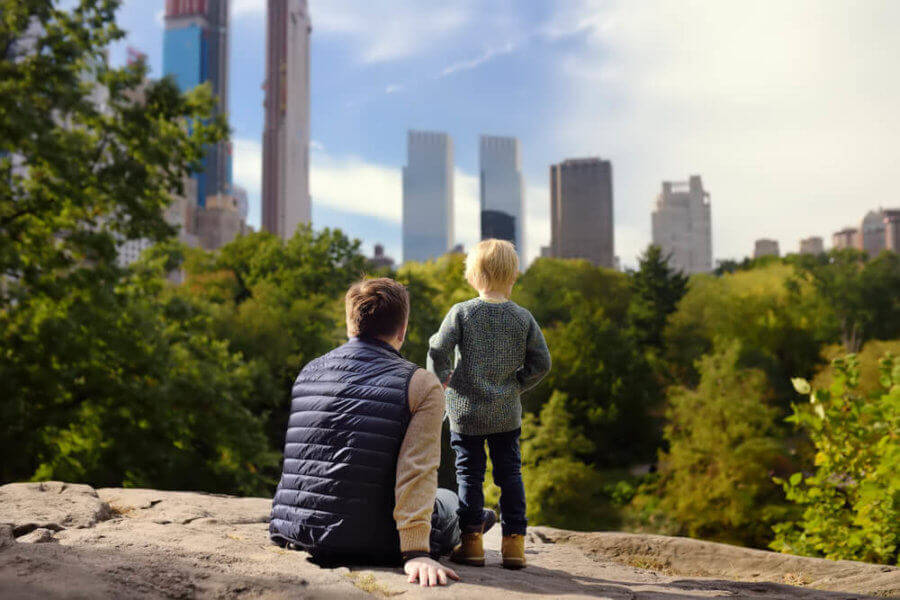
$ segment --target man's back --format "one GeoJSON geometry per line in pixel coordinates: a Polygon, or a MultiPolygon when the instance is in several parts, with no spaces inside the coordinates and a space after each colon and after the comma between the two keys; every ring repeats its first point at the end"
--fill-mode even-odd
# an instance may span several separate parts
{"type": "Polygon", "coordinates": [[[383,556],[392,553],[399,555],[399,541],[393,511],[397,458],[410,416],[407,400],[409,381],[417,367],[404,359],[389,344],[373,338],[353,338],[348,343],[309,363],[298,376],[292,391],[292,402],[285,443],[283,474],[274,498],[270,534],[275,541],[295,544],[317,554],[342,554],[383,556]]]}

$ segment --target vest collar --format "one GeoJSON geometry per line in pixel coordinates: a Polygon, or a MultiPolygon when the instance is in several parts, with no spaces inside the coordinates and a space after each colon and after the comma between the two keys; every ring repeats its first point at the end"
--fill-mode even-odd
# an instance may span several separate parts
{"type": "Polygon", "coordinates": [[[349,339],[349,342],[357,342],[365,344],[377,346],[386,350],[402,358],[402,354],[391,345],[377,338],[365,336],[354,336],[349,339]]]}

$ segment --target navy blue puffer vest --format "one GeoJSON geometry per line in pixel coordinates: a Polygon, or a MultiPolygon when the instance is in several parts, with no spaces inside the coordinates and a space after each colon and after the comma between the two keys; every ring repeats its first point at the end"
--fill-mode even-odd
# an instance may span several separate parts
{"type": "Polygon", "coordinates": [[[278,543],[293,543],[315,554],[384,556],[399,553],[399,540],[393,513],[397,457],[409,422],[408,384],[417,367],[384,342],[367,338],[352,338],[348,343],[311,362],[301,372],[293,385],[291,412],[287,429],[282,476],[273,501],[270,535],[278,543]]]}

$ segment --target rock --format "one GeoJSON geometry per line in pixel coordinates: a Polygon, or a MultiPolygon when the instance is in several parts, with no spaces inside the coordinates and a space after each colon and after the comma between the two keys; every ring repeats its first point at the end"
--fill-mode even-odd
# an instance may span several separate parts
{"type": "Polygon", "coordinates": [[[16,541],[22,543],[44,543],[56,541],[54,537],[54,531],[46,528],[39,528],[16,539],[16,541]]]}
{"type": "Polygon", "coordinates": [[[0,522],[12,524],[15,537],[19,537],[39,528],[51,529],[57,531],[68,528],[90,527],[109,517],[109,506],[99,498],[93,487],[81,484],[70,484],[59,482],[40,482],[38,483],[17,483],[0,486],[0,522]]]}
{"type": "MultiPolygon", "coordinates": [[[[611,533],[580,533],[540,527],[532,528],[526,547],[527,569],[514,572],[500,568],[500,527],[486,534],[487,568],[453,566],[463,580],[439,591],[410,585],[401,569],[365,567],[323,568],[309,561],[305,553],[278,548],[269,542],[266,522],[271,501],[264,498],[239,498],[199,493],[146,490],[100,489],[96,495],[90,488],[77,497],[110,503],[113,519],[72,518],[60,532],[35,528],[13,541],[5,504],[0,506],[0,598],[199,598],[307,599],[380,598],[400,596],[405,600],[433,598],[471,600],[500,597],[504,600],[567,598],[605,598],[617,600],[685,600],[693,598],[736,597],[760,600],[846,600],[860,598],[863,592],[885,596],[900,593],[900,569],[849,562],[820,561],[679,538],[611,533]],[[46,538],[59,543],[18,543],[46,538]],[[76,528],[73,523],[93,523],[76,528]]],[[[35,523],[51,516],[47,490],[30,485],[16,489],[16,523],[35,523]]]]}
{"type": "Polygon", "coordinates": [[[98,495],[112,507],[113,513],[132,519],[143,520],[164,524],[172,523],[187,524],[200,519],[211,519],[228,524],[267,523],[271,509],[271,499],[257,498],[237,498],[232,496],[192,492],[165,492],[143,489],[101,488],[97,491],[98,495]]]}
{"type": "Polygon", "coordinates": [[[15,543],[15,538],[13,532],[13,528],[12,524],[4,523],[0,523],[0,549],[11,545],[15,543]]]}

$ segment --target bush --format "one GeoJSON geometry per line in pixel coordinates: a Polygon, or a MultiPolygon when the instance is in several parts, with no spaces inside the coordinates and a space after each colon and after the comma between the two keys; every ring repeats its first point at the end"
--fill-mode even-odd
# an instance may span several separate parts
{"type": "Polygon", "coordinates": [[[858,560],[896,565],[900,560],[900,422],[900,359],[887,354],[881,362],[881,390],[867,396],[859,392],[860,367],[857,357],[852,354],[832,362],[833,382],[828,390],[813,389],[804,379],[794,379],[794,385],[798,392],[808,397],[809,403],[794,405],[793,415],[789,419],[808,434],[816,451],[811,474],[795,473],[786,480],[778,479],[789,499],[804,510],[799,520],[781,523],[775,527],[776,538],[770,546],[779,551],[838,559],[858,560]]]}

